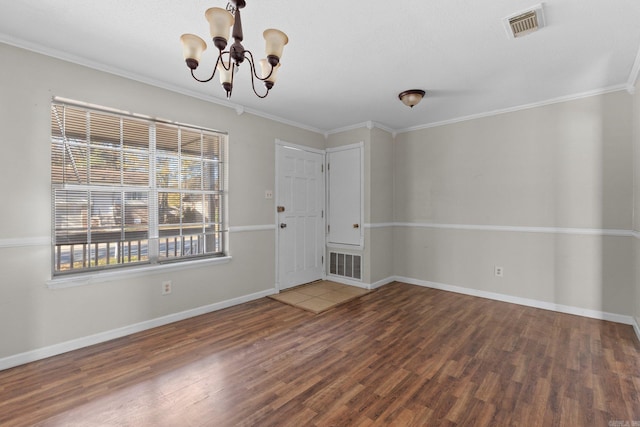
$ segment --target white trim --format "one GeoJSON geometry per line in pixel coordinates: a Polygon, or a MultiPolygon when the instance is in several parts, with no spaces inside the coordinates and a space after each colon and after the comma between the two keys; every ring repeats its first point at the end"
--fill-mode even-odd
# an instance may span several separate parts
{"type": "Polygon", "coordinates": [[[365,127],[370,123],[377,127],[390,133],[395,137],[397,134],[492,116],[590,97],[623,90],[633,92],[630,81],[636,81],[640,72],[640,50],[626,84],[613,86],[528,104],[455,118],[402,129],[393,129],[385,125],[375,122],[365,122],[328,131],[249,108],[193,90],[188,89],[163,82],[101,63],[76,56],[68,53],[16,38],[0,32],[0,42],[47,56],[149,85],[218,105],[240,111],[297,128],[324,135],[325,139],[332,134],[365,127]]]}
{"type": "Polygon", "coordinates": [[[485,225],[463,224],[422,223],[405,223],[397,222],[392,225],[399,227],[422,228],[448,229],[461,230],[513,232],[557,234],[585,235],[604,236],[630,237],[634,236],[634,232],[630,230],[614,229],[571,228],[555,227],[536,227],[514,226],[485,225]]]}
{"type": "Polygon", "coordinates": [[[635,230],[631,230],[631,235],[636,238],[639,239],[640,239],[640,232],[635,230]]]}
{"type": "Polygon", "coordinates": [[[342,151],[359,148],[364,149],[364,143],[365,142],[361,141],[360,142],[334,147],[327,148],[326,151],[328,153],[342,151]]]}
{"type": "Polygon", "coordinates": [[[205,314],[275,294],[276,290],[274,288],[263,291],[242,296],[173,314],[168,315],[119,328],[45,347],[18,354],[0,359],[0,370],[4,370],[16,366],[32,362],[71,351],[97,344],[157,327],[205,314]]]}
{"type": "Polygon", "coordinates": [[[637,318],[634,317],[632,318],[633,322],[633,327],[638,341],[640,341],[640,325],[637,318]]]}
{"type": "Polygon", "coordinates": [[[452,292],[484,298],[552,311],[608,321],[630,325],[632,325],[634,318],[630,316],[565,305],[549,302],[485,291],[440,283],[396,276],[395,280],[400,282],[452,292]]]}
{"type": "Polygon", "coordinates": [[[330,135],[357,129],[366,128],[370,130],[374,128],[378,128],[392,134],[393,134],[397,131],[387,126],[377,122],[373,121],[366,121],[368,122],[363,122],[338,128],[324,132],[325,137],[328,137],[330,135]]]}
{"type": "Polygon", "coordinates": [[[245,107],[210,95],[206,95],[202,92],[191,90],[134,73],[111,66],[47,47],[38,44],[15,38],[4,33],[0,33],[0,42],[47,56],[103,72],[146,84],[180,94],[198,99],[232,109],[252,114],[256,116],[305,130],[320,134],[325,132],[314,127],[276,116],[257,110],[245,107]]]}
{"type": "Polygon", "coordinates": [[[618,91],[627,90],[627,84],[623,84],[589,91],[550,99],[538,102],[501,109],[449,119],[438,122],[415,126],[397,130],[398,134],[452,124],[467,121],[521,111],[549,105],[561,103],[605,94],[618,91]]]}
{"type": "Polygon", "coordinates": [[[318,149],[311,147],[299,144],[291,143],[278,139],[276,139],[275,142],[276,145],[289,148],[305,151],[323,155],[325,154],[325,150],[323,149],[318,149]]]}
{"type": "Polygon", "coordinates": [[[246,232],[269,231],[275,230],[276,228],[275,224],[266,224],[264,225],[260,225],[238,226],[229,226],[229,233],[246,232]]]}
{"type": "Polygon", "coordinates": [[[373,290],[393,282],[396,281],[396,277],[392,276],[391,276],[368,285],[368,289],[369,289],[373,290]]]}
{"type": "Polygon", "coordinates": [[[363,225],[365,229],[375,229],[382,228],[393,227],[401,223],[396,223],[390,222],[388,223],[366,223],[363,225]]]}
{"type": "Polygon", "coordinates": [[[363,239],[361,239],[361,243],[357,245],[354,245],[338,243],[326,242],[326,247],[328,248],[332,248],[352,251],[360,253],[364,250],[364,245],[362,242],[363,239]]]}
{"type": "Polygon", "coordinates": [[[227,263],[233,260],[231,256],[204,258],[178,262],[148,265],[108,270],[100,270],[99,272],[75,274],[56,277],[46,281],[46,287],[53,290],[69,288],[107,282],[111,281],[162,273],[200,267],[206,265],[214,265],[227,263]]]}
{"type": "Polygon", "coordinates": [[[397,134],[487,117],[585,98],[623,90],[632,92],[631,81],[636,81],[640,72],[640,50],[638,54],[627,83],[547,100],[488,112],[475,114],[397,130],[376,122],[364,122],[327,131],[311,126],[266,113],[258,110],[247,108],[237,104],[196,91],[177,86],[144,76],[83,58],[10,36],[4,33],[0,33],[0,42],[47,56],[146,84],[222,106],[247,113],[273,121],[323,135],[326,139],[329,135],[359,128],[366,127],[369,123],[396,136],[397,134]]]}
{"type": "Polygon", "coordinates": [[[23,237],[21,238],[4,238],[0,239],[0,248],[14,248],[19,247],[42,246],[51,246],[51,237],[23,237]]]}
{"type": "Polygon", "coordinates": [[[626,86],[627,91],[631,94],[634,94],[635,90],[635,86],[637,81],[640,74],[640,47],[639,47],[634,63],[630,72],[628,80],[626,86]]]}
{"type": "MultiPolygon", "coordinates": [[[[363,224],[363,228],[368,229],[372,229],[392,227],[404,227],[427,228],[472,230],[489,231],[523,232],[536,233],[590,235],[618,236],[623,237],[634,237],[640,239],[640,230],[609,229],[573,228],[549,227],[533,227],[486,225],[460,224],[426,223],[393,222],[386,222],[382,223],[367,223],[363,224]]],[[[0,248],[26,247],[33,246],[47,246],[51,245],[51,237],[24,237],[22,238],[8,238],[0,239],[0,248]]],[[[277,227],[273,224],[263,224],[265,225],[229,226],[229,232],[233,233],[240,232],[269,231],[277,227]]]]}
{"type": "Polygon", "coordinates": [[[329,273],[325,279],[330,281],[358,287],[370,290],[376,289],[385,285],[393,282],[397,280],[395,276],[391,276],[371,284],[358,281],[341,276],[333,275],[329,273]]]}

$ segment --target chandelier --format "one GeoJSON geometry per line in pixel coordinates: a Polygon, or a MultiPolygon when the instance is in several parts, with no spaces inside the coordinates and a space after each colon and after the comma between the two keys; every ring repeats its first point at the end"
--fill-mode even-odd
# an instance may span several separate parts
{"type": "Polygon", "coordinates": [[[199,82],[210,82],[218,71],[221,84],[226,92],[227,100],[231,97],[234,80],[234,75],[242,62],[246,59],[249,64],[253,92],[260,98],[265,98],[275,83],[284,46],[288,43],[288,36],[283,32],[276,29],[268,29],[263,32],[263,36],[266,42],[266,58],[259,61],[260,73],[256,72],[256,62],[251,52],[242,46],[243,35],[240,10],[246,6],[245,0],[231,0],[226,9],[217,7],[209,8],[205,13],[205,17],[209,23],[211,37],[214,45],[218,50],[218,56],[210,77],[203,79],[196,77],[194,73],[198,66],[202,55],[207,46],[204,40],[195,34],[184,34],[180,37],[183,48],[183,55],[193,78],[199,82]],[[255,79],[264,82],[267,91],[261,95],[256,89],[255,79]],[[228,51],[226,49],[231,27],[234,41],[228,51]]]}

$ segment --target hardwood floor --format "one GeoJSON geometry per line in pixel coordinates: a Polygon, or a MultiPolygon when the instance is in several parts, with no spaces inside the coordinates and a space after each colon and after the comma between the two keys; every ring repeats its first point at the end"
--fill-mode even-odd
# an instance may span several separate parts
{"type": "Polygon", "coordinates": [[[610,422],[640,423],[640,347],[630,326],[595,320],[398,283],[393,283],[321,314],[315,315],[266,298],[12,369],[0,372],[0,426],[367,426],[371,425],[468,426],[608,426],[610,422]]]}

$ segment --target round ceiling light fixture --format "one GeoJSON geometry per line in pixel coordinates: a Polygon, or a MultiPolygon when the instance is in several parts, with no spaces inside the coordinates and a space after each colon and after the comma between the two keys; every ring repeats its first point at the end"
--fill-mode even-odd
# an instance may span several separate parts
{"type": "Polygon", "coordinates": [[[416,105],[422,100],[426,93],[424,90],[416,89],[407,90],[402,92],[398,95],[399,99],[406,105],[412,108],[416,105]]]}

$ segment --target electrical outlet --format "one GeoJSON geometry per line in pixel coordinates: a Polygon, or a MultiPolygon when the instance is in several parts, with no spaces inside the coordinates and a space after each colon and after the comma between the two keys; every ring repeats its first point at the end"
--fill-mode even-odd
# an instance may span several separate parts
{"type": "Polygon", "coordinates": [[[265,190],[265,199],[273,199],[273,191],[271,190],[265,190]]]}
{"type": "Polygon", "coordinates": [[[162,295],[167,295],[171,294],[172,290],[172,282],[170,281],[166,281],[162,282],[162,295]]]}
{"type": "Polygon", "coordinates": [[[494,271],[495,276],[499,277],[503,277],[503,267],[497,266],[495,266],[494,271]]]}

